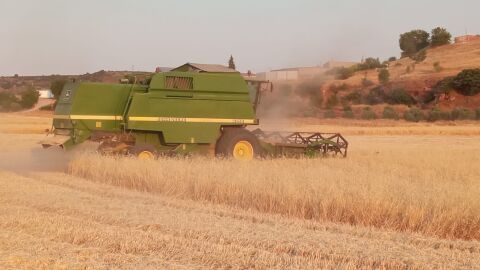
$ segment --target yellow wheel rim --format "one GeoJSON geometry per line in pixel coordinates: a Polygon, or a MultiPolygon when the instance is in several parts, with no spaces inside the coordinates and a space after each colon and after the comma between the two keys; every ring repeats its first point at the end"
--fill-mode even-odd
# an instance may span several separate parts
{"type": "Polygon", "coordinates": [[[138,158],[142,160],[151,160],[155,159],[155,157],[154,153],[153,153],[149,151],[145,150],[146,151],[143,151],[138,154],[138,158]]]}
{"type": "Polygon", "coordinates": [[[240,141],[235,144],[233,151],[233,157],[238,160],[247,161],[251,161],[254,157],[254,152],[253,147],[250,142],[246,141],[240,141]]]}

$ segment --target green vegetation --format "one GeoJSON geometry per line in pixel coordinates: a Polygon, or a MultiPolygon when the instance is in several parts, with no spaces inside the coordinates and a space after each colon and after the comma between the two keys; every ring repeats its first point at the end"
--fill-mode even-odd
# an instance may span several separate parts
{"type": "Polygon", "coordinates": [[[450,112],[446,111],[442,111],[440,108],[436,107],[435,107],[428,113],[427,118],[428,121],[433,122],[441,120],[451,120],[451,116],[450,112]]]}
{"type": "Polygon", "coordinates": [[[372,81],[367,79],[368,78],[363,78],[362,81],[362,86],[365,87],[369,87],[374,85],[374,81],[373,83],[372,81]]]}
{"type": "Polygon", "coordinates": [[[19,105],[19,101],[18,99],[13,93],[4,91],[5,92],[0,92],[0,111],[5,112],[18,110],[17,109],[19,105]]]}
{"type": "Polygon", "coordinates": [[[385,119],[392,119],[397,120],[399,119],[399,115],[397,113],[394,109],[394,108],[388,106],[386,107],[385,107],[382,114],[382,118],[385,119]]]}
{"type": "Polygon", "coordinates": [[[339,80],[345,80],[349,78],[354,75],[354,74],[357,70],[356,71],[356,66],[354,66],[347,68],[345,67],[335,68],[331,71],[329,72],[330,74],[332,73],[334,74],[336,79],[339,80]]]}
{"type": "Polygon", "coordinates": [[[468,96],[472,96],[480,93],[480,68],[475,69],[465,69],[452,79],[451,86],[458,92],[463,95],[468,96]]]}
{"type": "Polygon", "coordinates": [[[336,94],[332,94],[327,100],[326,104],[326,108],[329,109],[330,109],[338,105],[338,99],[336,94]]]}
{"type": "Polygon", "coordinates": [[[378,78],[381,84],[386,84],[388,83],[390,78],[390,74],[388,70],[386,68],[382,68],[379,72],[378,74],[378,78]]]}
{"type": "Polygon", "coordinates": [[[420,63],[424,61],[426,59],[427,55],[427,50],[425,49],[420,50],[419,52],[412,56],[411,57],[412,60],[415,60],[416,63],[420,63]]]}
{"type": "Polygon", "coordinates": [[[361,63],[355,66],[357,71],[373,69],[378,68],[382,68],[385,66],[380,62],[379,58],[368,57],[361,63]]]}
{"type": "Polygon", "coordinates": [[[393,104],[399,104],[412,105],[416,103],[415,100],[405,89],[401,88],[397,88],[397,89],[392,90],[387,97],[388,101],[388,103],[393,104]]]}
{"type": "Polygon", "coordinates": [[[56,100],[57,99],[58,99],[61,94],[61,90],[62,91],[64,86],[67,82],[67,81],[63,79],[59,79],[51,82],[50,88],[56,100]]]}
{"type": "Polygon", "coordinates": [[[375,113],[372,109],[371,107],[365,107],[362,111],[361,118],[365,120],[372,120],[377,118],[375,113]]]}
{"type": "Polygon", "coordinates": [[[409,32],[404,33],[400,35],[399,44],[402,51],[402,57],[412,57],[420,51],[430,45],[430,39],[429,41],[430,34],[424,30],[416,29],[418,30],[413,30],[409,32]]]}
{"type": "Polygon", "coordinates": [[[231,55],[228,62],[228,66],[231,70],[232,69],[236,70],[236,67],[233,56],[231,55]]]}
{"type": "Polygon", "coordinates": [[[372,89],[370,91],[365,97],[365,100],[366,104],[373,105],[384,103],[386,99],[386,96],[385,91],[383,87],[379,86],[372,89]]]}
{"type": "Polygon", "coordinates": [[[455,108],[451,113],[451,119],[454,120],[472,120],[476,119],[476,112],[468,109],[466,108],[455,108]]]}
{"type": "Polygon", "coordinates": [[[20,102],[21,107],[24,108],[28,109],[33,107],[38,101],[40,95],[39,93],[33,86],[29,86],[26,90],[21,93],[21,97],[20,102]]]}
{"type": "Polygon", "coordinates": [[[393,56],[389,58],[388,61],[388,62],[392,62],[397,60],[397,57],[393,56]]]}
{"type": "Polygon", "coordinates": [[[348,94],[343,97],[342,98],[342,102],[349,102],[353,104],[360,104],[362,99],[362,97],[361,92],[357,90],[358,91],[354,91],[348,94]]]}
{"type": "Polygon", "coordinates": [[[442,71],[443,69],[443,67],[441,67],[440,62],[435,62],[434,64],[433,62],[433,67],[435,71],[436,73],[437,71],[437,73],[442,71]]]}
{"type": "Polygon", "coordinates": [[[476,120],[480,120],[480,108],[477,108],[475,111],[476,116],[476,120]]]}
{"type": "Polygon", "coordinates": [[[415,107],[413,107],[405,112],[404,115],[404,119],[407,121],[414,122],[418,122],[425,119],[423,112],[419,109],[415,107]]]}
{"type": "Polygon", "coordinates": [[[452,36],[445,28],[437,27],[438,28],[434,28],[431,32],[431,41],[430,43],[432,47],[440,46],[450,44],[452,36]]]}
{"type": "Polygon", "coordinates": [[[32,85],[30,86],[21,93],[19,98],[11,92],[6,91],[0,92],[0,112],[10,112],[19,111],[25,109],[31,108],[38,102],[39,94],[32,85]]]}

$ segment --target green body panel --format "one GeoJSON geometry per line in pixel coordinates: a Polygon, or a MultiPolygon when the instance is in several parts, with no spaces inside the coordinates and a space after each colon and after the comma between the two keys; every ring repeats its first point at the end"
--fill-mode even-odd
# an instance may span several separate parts
{"type": "MultiPolygon", "coordinates": [[[[134,135],[137,143],[148,143],[158,147],[185,144],[211,144],[216,142],[220,135],[222,126],[244,126],[250,124],[258,124],[251,99],[248,85],[239,73],[207,73],[174,71],[176,72],[157,73],[153,75],[148,86],[125,84],[80,83],[67,84],[64,88],[56,109],[54,119],[54,126],[56,130],[73,129],[72,136],[73,145],[80,143],[89,137],[91,133],[96,131],[109,132],[128,132],[134,135]],[[183,81],[179,88],[175,80],[183,81]]],[[[188,149],[196,149],[189,146],[188,149]]]]}

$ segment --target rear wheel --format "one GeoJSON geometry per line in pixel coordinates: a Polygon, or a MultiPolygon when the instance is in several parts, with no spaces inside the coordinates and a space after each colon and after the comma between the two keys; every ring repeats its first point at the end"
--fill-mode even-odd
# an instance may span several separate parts
{"type": "Polygon", "coordinates": [[[243,128],[228,128],[223,131],[222,137],[218,140],[216,148],[216,154],[220,156],[227,157],[232,157],[237,160],[246,161],[252,160],[253,158],[261,156],[261,147],[259,143],[257,138],[249,131],[243,128]]]}
{"type": "Polygon", "coordinates": [[[153,160],[157,158],[158,156],[158,152],[156,148],[154,146],[146,144],[143,144],[139,145],[135,145],[131,150],[131,154],[142,160],[153,160]]]}

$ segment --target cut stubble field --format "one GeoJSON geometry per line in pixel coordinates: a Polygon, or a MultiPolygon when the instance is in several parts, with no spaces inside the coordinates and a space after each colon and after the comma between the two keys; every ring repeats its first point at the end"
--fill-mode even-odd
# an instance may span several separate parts
{"type": "MultiPolygon", "coordinates": [[[[465,132],[462,136],[438,134],[438,130],[445,130],[443,125],[417,126],[423,135],[385,135],[384,130],[393,128],[388,122],[377,126],[361,125],[357,128],[374,135],[348,135],[351,145],[348,158],[259,160],[247,163],[197,157],[161,159],[157,161],[145,162],[129,158],[105,157],[90,152],[58,153],[39,151],[34,143],[42,138],[41,130],[48,128],[49,119],[18,115],[0,115],[0,202],[0,268],[61,269],[159,269],[247,268],[306,269],[480,269],[480,174],[479,137],[471,133],[480,131],[480,126],[469,123],[455,125],[456,132],[465,132]]],[[[326,123],[306,123],[303,127],[321,126],[342,131],[343,126],[326,123]]],[[[344,129],[353,133],[354,125],[344,129]]]]}

